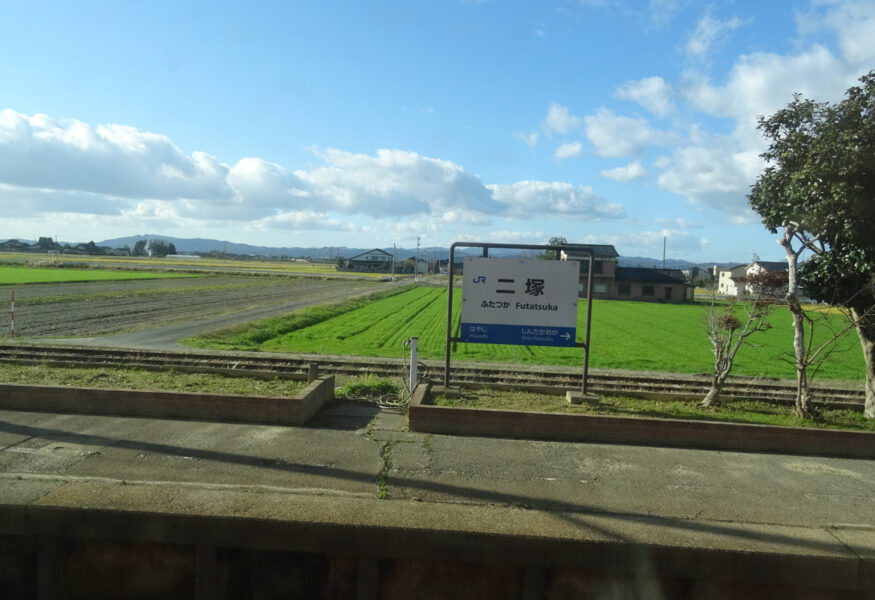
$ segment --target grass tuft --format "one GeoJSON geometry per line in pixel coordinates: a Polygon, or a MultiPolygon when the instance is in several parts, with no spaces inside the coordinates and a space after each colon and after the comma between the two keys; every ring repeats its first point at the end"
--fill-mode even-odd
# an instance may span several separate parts
{"type": "Polygon", "coordinates": [[[11,384],[82,387],[112,389],[207,393],[221,395],[241,395],[292,398],[306,386],[304,382],[277,378],[265,379],[250,377],[231,377],[215,374],[191,373],[172,370],[164,371],[154,371],[137,368],[85,368],[57,367],[45,364],[33,365],[0,364],[0,382],[11,384]]]}
{"type": "Polygon", "coordinates": [[[366,399],[378,399],[384,396],[391,395],[397,395],[401,387],[394,382],[383,378],[378,378],[372,374],[368,374],[362,378],[357,378],[350,381],[343,386],[335,389],[335,398],[339,400],[366,399]]]}

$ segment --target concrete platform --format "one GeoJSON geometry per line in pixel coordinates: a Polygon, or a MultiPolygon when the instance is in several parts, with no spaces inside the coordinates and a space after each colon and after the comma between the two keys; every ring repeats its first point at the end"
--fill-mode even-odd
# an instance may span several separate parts
{"type": "Polygon", "coordinates": [[[560,598],[569,597],[714,598],[875,598],[875,461],[632,446],[460,437],[410,433],[402,414],[361,404],[344,404],[325,410],[308,428],[12,411],[0,411],[0,596],[14,598],[119,597],[269,598],[319,588],[321,597],[396,598],[560,598]]]}

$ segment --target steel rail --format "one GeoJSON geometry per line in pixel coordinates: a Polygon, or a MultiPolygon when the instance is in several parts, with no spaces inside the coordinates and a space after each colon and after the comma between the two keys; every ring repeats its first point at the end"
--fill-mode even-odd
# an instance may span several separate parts
{"type": "MultiPolygon", "coordinates": [[[[154,370],[175,370],[250,377],[299,379],[306,378],[311,365],[316,364],[320,373],[344,376],[371,375],[382,377],[402,377],[407,364],[401,359],[302,354],[267,354],[238,352],[156,351],[66,346],[43,346],[17,343],[0,346],[0,362],[19,364],[45,364],[62,367],[135,367],[154,370]]],[[[580,370],[573,367],[484,363],[457,363],[453,367],[453,381],[454,385],[514,387],[549,391],[574,390],[580,386],[580,370]]],[[[658,374],[643,372],[592,369],[589,375],[591,392],[604,394],[689,397],[704,396],[710,386],[710,377],[702,375],[658,374]]],[[[728,397],[752,399],[780,403],[792,403],[796,390],[792,382],[744,377],[732,377],[721,393],[728,397]]],[[[818,386],[813,390],[817,403],[862,408],[865,396],[863,389],[818,386]]],[[[431,380],[438,382],[444,377],[442,360],[422,360],[431,380]]]]}

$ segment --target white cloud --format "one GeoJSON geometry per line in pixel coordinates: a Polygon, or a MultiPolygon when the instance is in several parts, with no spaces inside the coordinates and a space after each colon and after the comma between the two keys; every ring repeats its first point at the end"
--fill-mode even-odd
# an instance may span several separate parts
{"type": "Polygon", "coordinates": [[[332,216],[326,213],[309,210],[288,212],[258,220],[252,223],[252,227],[257,230],[281,229],[325,231],[356,232],[362,231],[362,227],[332,216]]]}
{"type": "Polygon", "coordinates": [[[565,134],[580,127],[582,122],[580,118],[572,116],[568,108],[557,103],[551,103],[544,121],[544,127],[547,131],[561,134],[565,134]]]}
{"type": "Polygon", "coordinates": [[[582,153],[583,145],[579,142],[573,142],[560,145],[556,150],[554,154],[554,158],[559,159],[565,159],[579,157],[582,153]]]}
{"type": "Polygon", "coordinates": [[[641,166],[640,162],[636,161],[625,166],[601,171],[600,176],[622,182],[626,182],[646,176],[646,170],[641,166]]]}
{"type": "Polygon", "coordinates": [[[439,214],[452,209],[490,212],[500,209],[480,179],[453,162],[426,157],[407,151],[382,149],[374,156],[351,153],[336,149],[328,149],[318,154],[327,165],[308,171],[298,171],[294,174],[307,186],[310,201],[317,200],[327,208],[348,214],[358,214],[387,218],[416,214],[439,214]]]}
{"type": "Polygon", "coordinates": [[[498,243],[508,243],[537,245],[546,243],[550,236],[541,231],[533,232],[525,232],[517,231],[502,230],[489,232],[489,240],[498,243]]]}
{"type": "Polygon", "coordinates": [[[29,116],[7,109],[0,112],[0,182],[23,187],[84,192],[131,198],[208,198],[231,195],[225,179],[228,169],[213,157],[199,151],[187,156],[165,136],[141,131],[131,127],[115,124],[92,127],[79,121],[58,121],[44,115],[29,116]]]}
{"type": "Polygon", "coordinates": [[[691,105],[696,109],[713,116],[734,118],[749,127],[755,127],[757,117],[772,114],[792,100],[794,92],[821,101],[837,101],[857,77],[857,70],[834,56],[826,47],[815,45],[809,50],[799,54],[788,56],[771,53],[756,53],[739,57],[732,69],[727,82],[721,86],[711,86],[705,78],[692,77],[683,92],[691,105]]]}
{"type": "Polygon", "coordinates": [[[671,143],[676,137],[672,134],[651,128],[646,119],[629,117],[618,115],[606,108],[600,108],[595,115],[590,115],[584,118],[587,138],[594,144],[598,155],[608,157],[618,157],[638,154],[642,149],[648,146],[656,146],[671,143]]]}
{"type": "Polygon", "coordinates": [[[120,214],[125,210],[135,205],[135,202],[129,199],[73,190],[58,190],[47,188],[36,188],[4,184],[0,183],[0,216],[7,218],[16,218],[25,217],[35,213],[53,213],[58,212],[102,215],[106,216],[120,214]]]}
{"type": "MultiPolygon", "coordinates": [[[[590,188],[559,182],[524,181],[511,184],[487,185],[458,164],[401,150],[383,149],[372,155],[329,149],[314,151],[322,163],[310,169],[293,171],[258,157],[245,157],[231,167],[200,151],[187,156],[166,137],[118,125],[93,127],[77,121],[61,123],[43,115],[30,117],[7,110],[0,114],[0,216],[24,220],[38,216],[48,223],[58,214],[78,214],[77,223],[98,216],[121,227],[180,224],[199,224],[221,229],[233,226],[254,231],[298,229],[359,232],[381,232],[403,220],[405,230],[414,222],[443,235],[450,226],[466,227],[485,226],[497,219],[530,219],[532,215],[592,220],[623,217],[623,208],[607,201],[590,188]]],[[[571,157],[582,150],[578,142],[559,154],[571,157]]]]}
{"type": "Polygon", "coordinates": [[[534,214],[545,216],[561,216],[589,220],[613,219],[623,217],[625,213],[621,205],[608,202],[588,186],[574,186],[568,183],[560,182],[522,181],[507,185],[489,185],[496,201],[506,206],[509,217],[527,218],[534,214]]]}
{"type": "Polygon", "coordinates": [[[702,226],[694,222],[684,218],[676,218],[672,219],[664,218],[655,218],[654,222],[665,227],[676,227],[680,229],[700,229],[702,226]]]}
{"type": "Polygon", "coordinates": [[[707,115],[730,119],[734,128],[726,135],[715,135],[695,126],[690,129],[687,143],[656,163],[663,171],[657,180],[661,188],[681,194],[692,202],[709,206],[728,213],[730,222],[742,224],[757,221],[757,216],[747,207],[747,193],[765,165],[759,157],[767,144],[757,127],[758,117],[771,115],[791,101],[795,93],[819,101],[839,102],[848,87],[855,85],[858,77],[875,63],[875,15],[871,3],[852,0],[841,2],[813,2],[811,12],[801,13],[799,33],[803,36],[795,52],[783,54],[761,52],[739,56],[723,84],[714,84],[702,75],[688,74],[683,85],[678,87],[691,107],[707,115]],[[812,33],[833,35],[842,53],[838,56],[822,43],[805,44],[806,36],[812,33]]]}
{"type": "Polygon", "coordinates": [[[683,231],[679,231],[671,229],[640,231],[614,235],[610,234],[587,235],[581,243],[606,243],[614,245],[623,256],[643,256],[656,257],[662,255],[664,237],[666,239],[667,253],[671,255],[697,252],[709,246],[711,240],[702,236],[695,236],[683,231]]]}
{"type": "Polygon", "coordinates": [[[750,214],[746,197],[751,185],[763,167],[757,151],[743,150],[733,136],[715,136],[710,137],[710,143],[702,145],[689,145],[678,149],[665,165],[665,170],[658,178],[658,184],[662,189],[680,194],[692,202],[706,205],[737,216],[750,214]]]}
{"type": "Polygon", "coordinates": [[[859,66],[870,65],[875,61],[875,13],[871,0],[845,0],[841,2],[812,2],[813,11],[797,13],[800,31],[806,33],[825,31],[835,36],[843,57],[850,64],[859,66]],[[826,6],[826,11],[821,13],[818,9],[826,6]]]}
{"type": "Polygon", "coordinates": [[[673,19],[675,15],[680,9],[685,2],[682,0],[649,0],[650,17],[653,24],[658,27],[664,26],[673,19]]]}
{"type": "Polygon", "coordinates": [[[706,55],[710,49],[711,45],[742,25],[743,21],[737,17],[723,20],[714,18],[710,13],[706,13],[699,21],[695,30],[688,40],[686,48],[688,54],[700,58],[706,55]]]}
{"type": "Polygon", "coordinates": [[[525,134],[519,133],[515,134],[518,138],[525,142],[528,146],[533,147],[536,145],[539,139],[540,135],[538,132],[530,132],[529,134],[525,134]]]}
{"type": "Polygon", "coordinates": [[[680,148],[675,152],[665,170],[658,178],[659,186],[665,190],[683,195],[692,202],[704,204],[716,209],[738,214],[747,210],[747,192],[762,167],[757,155],[739,151],[734,139],[723,136],[714,136],[710,146],[687,146],[680,148]]]}
{"type": "Polygon", "coordinates": [[[650,77],[635,81],[630,81],[623,84],[615,93],[618,98],[635,101],[650,112],[660,117],[665,116],[673,111],[674,107],[671,101],[671,87],[660,77],[650,77]]]}

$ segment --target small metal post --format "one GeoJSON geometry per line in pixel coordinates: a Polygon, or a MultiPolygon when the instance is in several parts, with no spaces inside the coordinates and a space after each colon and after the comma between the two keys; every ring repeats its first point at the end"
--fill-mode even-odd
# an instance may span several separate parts
{"type": "Polygon", "coordinates": [[[450,356],[452,331],[453,297],[454,277],[454,254],[456,243],[452,243],[450,248],[448,262],[448,292],[447,315],[446,346],[445,344],[445,363],[444,386],[449,388],[450,378],[450,364],[451,360],[450,356]]]}
{"type": "Polygon", "coordinates": [[[588,376],[588,369],[590,346],[591,318],[592,311],[593,277],[594,256],[590,251],[589,260],[589,264],[587,282],[587,316],[584,349],[585,354],[584,363],[582,387],[582,394],[587,395],[588,376]]]}
{"type": "Polygon", "coordinates": [[[416,385],[418,378],[417,368],[418,360],[418,337],[415,336],[410,338],[410,378],[408,386],[410,394],[412,394],[416,385]]]}

